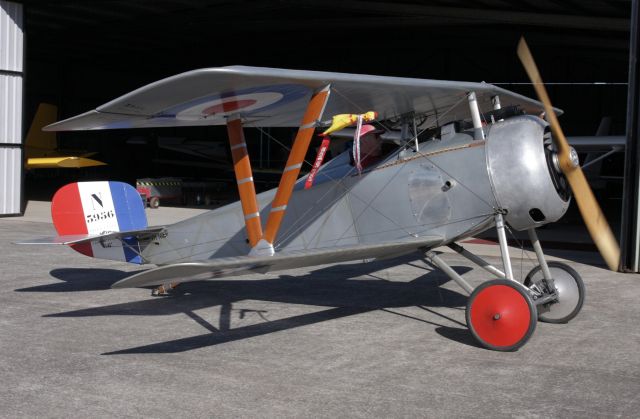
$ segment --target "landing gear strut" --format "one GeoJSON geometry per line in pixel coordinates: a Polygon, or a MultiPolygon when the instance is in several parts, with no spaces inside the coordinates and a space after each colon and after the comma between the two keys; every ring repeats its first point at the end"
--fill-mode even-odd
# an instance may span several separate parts
{"type": "Polygon", "coordinates": [[[427,252],[425,256],[429,262],[439,268],[466,291],[470,295],[466,308],[466,317],[467,325],[472,334],[482,346],[493,350],[504,351],[514,351],[524,345],[535,331],[537,320],[553,323],[566,323],[578,314],[584,302],[585,288],[582,280],[575,270],[565,264],[558,262],[546,262],[535,228],[528,231],[539,265],[530,271],[522,285],[513,276],[502,212],[495,214],[495,221],[503,264],[504,272],[456,244],[452,242],[449,247],[499,278],[484,282],[475,289],[449,266],[433,251],[427,252]]]}

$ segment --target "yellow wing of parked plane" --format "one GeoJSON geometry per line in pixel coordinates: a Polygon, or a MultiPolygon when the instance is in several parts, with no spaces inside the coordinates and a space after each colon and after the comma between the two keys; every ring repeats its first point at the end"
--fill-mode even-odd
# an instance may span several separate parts
{"type": "Polygon", "coordinates": [[[61,168],[80,168],[104,165],[106,165],[106,163],[84,157],[70,156],[64,156],[60,157],[49,157],[27,158],[27,169],[61,168]]]}
{"type": "Polygon", "coordinates": [[[56,133],[42,131],[43,127],[56,121],[57,119],[57,107],[51,104],[41,103],[38,107],[37,111],[29,130],[26,139],[26,169],[33,169],[58,168],[80,168],[104,165],[107,164],[87,157],[96,153],[88,152],[74,152],[59,150],[58,147],[56,133]]]}

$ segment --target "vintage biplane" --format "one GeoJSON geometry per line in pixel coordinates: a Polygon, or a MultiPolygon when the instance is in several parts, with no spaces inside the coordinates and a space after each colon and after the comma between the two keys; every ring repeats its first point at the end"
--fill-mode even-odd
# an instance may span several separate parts
{"type": "Polygon", "coordinates": [[[152,83],[86,113],[46,127],[51,131],[207,125],[227,125],[240,201],[169,226],[148,227],[139,196],[131,186],[115,182],[74,183],[59,189],[52,202],[52,215],[59,237],[29,242],[64,244],[88,256],[159,266],[115,282],[113,288],[154,286],[159,294],[181,283],[362,259],[390,258],[418,251],[470,294],[466,310],[467,327],[483,346],[497,350],[514,350],[525,344],[536,328],[537,319],[563,324],[578,314],[584,300],[584,285],[579,275],[566,264],[546,262],[535,228],[562,218],[569,204],[572,190],[589,230],[611,270],[618,265],[618,246],[581,172],[575,151],[566,142],[525,43],[518,50],[542,102],[487,84],[236,66],[192,71],[152,83]],[[299,127],[277,189],[256,194],[242,127],[299,127]],[[355,159],[360,137],[356,134],[353,147],[320,166],[311,185],[298,175],[311,140],[317,130],[328,134],[349,126],[362,130],[363,121],[385,132],[380,135],[382,154],[359,171],[355,159]],[[527,230],[539,263],[520,284],[514,277],[505,234],[506,224],[516,230],[527,230]],[[502,257],[503,271],[465,249],[456,242],[491,228],[496,228],[502,257]],[[447,245],[496,277],[474,288],[433,250],[447,245]]]}

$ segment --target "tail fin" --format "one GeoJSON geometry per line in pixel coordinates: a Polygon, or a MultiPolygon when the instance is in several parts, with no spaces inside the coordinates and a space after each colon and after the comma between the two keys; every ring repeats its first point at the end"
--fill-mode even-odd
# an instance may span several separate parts
{"type": "MultiPolygon", "coordinates": [[[[51,206],[53,222],[58,234],[62,236],[80,234],[103,234],[122,231],[141,230],[147,228],[147,221],[144,207],[139,193],[129,184],[111,181],[73,183],[66,185],[58,190],[53,198],[51,206]]],[[[125,261],[135,263],[142,263],[139,253],[140,249],[138,241],[135,237],[128,237],[123,240],[123,245],[111,246],[93,242],[69,245],[75,250],[88,256],[105,259],[125,261]]]]}
{"type": "Polygon", "coordinates": [[[37,157],[46,156],[48,152],[54,152],[57,147],[57,138],[55,132],[48,132],[42,131],[42,128],[57,121],[57,106],[45,103],[40,103],[26,137],[25,144],[28,149],[32,149],[37,154],[32,157],[37,157]]]}

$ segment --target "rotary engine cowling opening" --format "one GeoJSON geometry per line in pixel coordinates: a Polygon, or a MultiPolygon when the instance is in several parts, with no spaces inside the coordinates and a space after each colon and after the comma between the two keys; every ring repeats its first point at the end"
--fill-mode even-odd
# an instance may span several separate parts
{"type": "Polygon", "coordinates": [[[505,219],[515,230],[523,230],[553,222],[561,218],[567,210],[570,200],[570,191],[565,178],[559,171],[555,163],[548,126],[544,120],[531,116],[519,116],[491,125],[486,139],[487,163],[489,174],[496,200],[501,209],[508,210],[505,219]]]}

